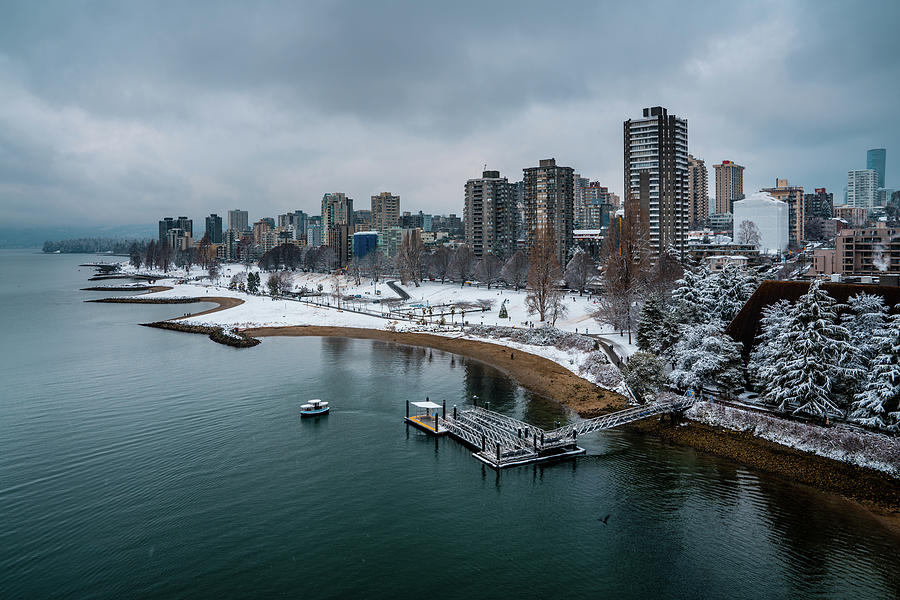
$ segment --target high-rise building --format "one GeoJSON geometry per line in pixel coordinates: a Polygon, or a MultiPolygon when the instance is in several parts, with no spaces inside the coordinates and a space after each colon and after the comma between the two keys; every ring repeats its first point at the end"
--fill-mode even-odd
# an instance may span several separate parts
{"type": "Polygon", "coordinates": [[[307,246],[314,247],[323,246],[322,231],[321,221],[314,221],[310,220],[310,222],[307,226],[306,236],[307,238],[307,246]]]}
{"type": "Polygon", "coordinates": [[[515,219],[515,201],[514,192],[506,177],[500,177],[499,171],[484,171],[481,178],[470,179],[466,182],[463,220],[466,244],[472,249],[476,257],[480,258],[489,252],[505,260],[515,252],[516,242],[515,219]]]}
{"type": "Polygon", "coordinates": [[[598,230],[608,227],[610,215],[614,210],[611,201],[611,195],[607,187],[600,185],[600,182],[595,181],[589,183],[580,190],[583,205],[581,222],[576,221],[576,229],[587,230],[598,230]]]}
{"type": "Polygon", "coordinates": [[[852,170],[848,171],[847,191],[847,196],[846,205],[861,208],[871,211],[876,205],[876,195],[878,176],[877,170],[872,169],[867,169],[863,170],[852,170]]]}
{"type": "Polygon", "coordinates": [[[667,109],[658,106],[643,109],[643,117],[624,121],[624,175],[625,207],[638,207],[645,212],[652,252],[663,252],[673,246],[683,257],[685,249],[685,234],[689,227],[687,199],[688,173],[688,131],[687,120],[668,114],[667,109]],[[642,173],[647,173],[647,178],[642,187],[642,173]]]}
{"type": "Polygon", "coordinates": [[[788,203],[789,231],[789,243],[791,247],[800,247],[805,241],[805,210],[804,191],[801,186],[791,186],[787,179],[776,179],[776,186],[771,188],[765,188],[761,190],[777,200],[788,203]]]}
{"type": "Polygon", "coordinates": [[[705,224],[709,213],[709,200],[708,171],[703,160],[688,154],[688,178],[687,191],[688,213],[688,224],[690,228],[695,229],[705,224]]]}
{"type": "Polygon", "coordinates": [[[321,209],[323,240],[324,245],[335,245],[334,242],[339,242],[333,233],[337,230],[334,228],[344,225],[348,226],[352,228],[353,224],[353,200],[347,197],[344,193],[337,192],[323,194],[321,209]]]}
{"type": "Polygon", "coordinates": [[[158,222],[158,241],[161,243],[166,243],[167,241],[168,231],[172,229],[177,227],[176,221],[171,217],[166,217],[158,222]]]}
{"type": "Polygon", "coordinates": [[[743,183],[743,175],[744,167],[729,160],[723,160],[721,164],[714,165],[716,178],[715,212],[720,213],[733,212],[733,203],[737,200],[744,198],[743,183]]]}
{"type": "Polygon", "coordinates": [[[886,149],[882,148],[878,149],[871,149],[867,151],[867,156],[866,169],[876,171],[877,175],[877,183],[876,188],[884,188],[885,186],[886,149]]]}
{"type": "Polygon", "coordinates": [[[228,229],[232,229],[241,232],[249,231],[250,227],[249,228],[248,212],[240,209],[228,210],[228,229]]]}
{"type": "Polygon", "coordinates": [[[205,234],[211,244],[221,244],[223,241],[223,227],[222,218],[214,213],[205,218],[205,234]]]}
{"type": "Polygon", "coordinates": [[[833,194],[826,191],[826,188],[815,188],[815,194],[804,194],[805,214],[807,219],[814,217],[824,219],[831,219],[834,215],[833,194]]]}
{"type": "Polygon", "coordinates": [[[574,210],[574,229],[586,228],[583,224],[585,208],[585,200],[583,192],[588,186],[590,182],[588,178],[585,178],[576,172],[573,176],[574,210]]]}
{"type": "Polygon", "coordinates": [[[539,166],[524,169],[524,191],[526,248],[532,247],[537,228],[552,228],[555,232],[557,248],[557,258],[562,266],[567,262],[568,250],[574,245],[574,170],[570,167],[557,166],[555,158],[539,160],[539,166]]]}
{"type": "Polygon", "coordinates": [[[371,197],[372,229],[381,232],[387,232],[391,227],[399,225],[400,209],[400,197],[394,195],[389,192],[381,192],[383,193],[371,197]]]}
{"type": "Polygon", "coordinates": [[[184,216],[179,216],[176,221],[175,227],[179,228],[184,231],[187,236],[193,238],[192,220],[184,216]]]}

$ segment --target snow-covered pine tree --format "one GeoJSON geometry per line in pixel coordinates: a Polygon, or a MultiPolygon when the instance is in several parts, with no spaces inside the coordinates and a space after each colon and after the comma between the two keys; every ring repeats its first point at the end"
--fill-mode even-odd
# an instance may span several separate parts
{"type": "Polygon", "coordinates": [[[708,279],[708,295],[712,298],[711,307],[718,312],[719,317],[727,324],[731,322],[755,290],[757,286],[755,275],[746,269],[729,263],[724,266],[722,270],[708,279]]]}
{"type": "Polygon", "coordinates": [[[665,314],[665,310],[662,299],[659,294],[654,293],[649,295],[641,309],[638,319],[636,338],[637,346],[640,350],[656,354],[660,354],[660,339],[661,329],[664,324],[665,314]]]}
{"type": "Polygon", "coordinates": [[[699,274],[686,270],[682,279],[678,280],[672,294],[675,318],[678,323],[685,324],[690,324],[707,321],[709,314],[708,309],[711,301],[708,295],[709,289],[703,273],[699,274]]]}
{"type": "Polygon", "coordinates": [[[506,303],[504,302],[505,303],[501,304],[501,308],[499,312],[499,318],[503,319],[507,319],[509,315],[506,307],[506,303]]]}
{"type": "Polygon", "coordinates": [[[841,401],[836,398],[834,392],[837,383],[861,373],[855,366],[858,360],[856,349],[850,342],[849,331],[838,322],[835,300],[820,288],[821,281],[816,281],[811,284],[807,293],[800,298],[786,323],[786,330],[776,338],[771,358],[774,376],[763,382],[764,394],[781,409],[826,418],[830,415],[843,415],[841,401]]]}
{"type": "Polygon", "coordinates": [[[711,322],[686,328],[684,336],[670,351],[675,367],[668,377],[668,381],[682,390],[698,390],[715,388],[729,396],[742,385],[740,344],[724,333],[725,323],[715,318],[711,322]]]}
{"type": "Polygon", "coordinates": [[[843,315],[842,320],[844,325],[850,333],[851,341],[857,348],[866,366],[879,350],[878,346],[880,342],[877,335],[885,328],[887,309],[883,297],[862,292],[849,298],[847,305],[849,312],[843,315]]]}
{"type": "Polygon", "coordinates": [[[774,378],[776,371],[773,360],[778,344],[778,337],[785,332],[793,309],[792,303],[787,300],[780,300],[763,308],[760,323],[760,330],[757,336],[757,344],[752,351],[747,367],[751,380],[757,385],[763,386],[765,382],[774,378]]]}
{"type": "Polygon", "coordinates": [[[900,314],[890,317],[886,328],[881,329],[876,336],[877,345],[876,354],[870,364],[865,389],[856,395],[855,400],[850,408],[850,418],[863,425],[887,429],[893,431],[900,431],[900,314]]]}

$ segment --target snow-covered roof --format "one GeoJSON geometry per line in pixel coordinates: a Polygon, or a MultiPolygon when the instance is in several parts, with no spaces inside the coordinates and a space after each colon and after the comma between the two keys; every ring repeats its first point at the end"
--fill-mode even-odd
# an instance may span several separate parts
{"type": "Polygon", "coordinates": [[[411,404],[419,408],[432,409],[436,409],[441,408],[441,405],[428,401],[424,401],[422,402],[411,402],[411,404]]]}

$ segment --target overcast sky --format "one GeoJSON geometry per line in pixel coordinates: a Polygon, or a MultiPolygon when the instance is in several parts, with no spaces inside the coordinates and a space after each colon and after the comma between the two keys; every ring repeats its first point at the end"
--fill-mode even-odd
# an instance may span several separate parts
{"type": "Polygon", "coordinates": [[[887,147],[887,186],[900,189],[900,2],[721,2],[712,7],[683,2],[378,2],[52,2],[0,1],[0,220],[5,225],[132,224],[185,214],[195,219],[231,208],[247,208],[252,219],[297,209],[317,213],[324,192],[344,191],[367,209],[370,195],[388,190],[401,195],[401,210],[461,214],[464,182],[487,166],[515,179],[541,158],[551,157],[620,193],[622,188],[622,121],[658,104],[689,120],[689,151],[707,162],[714,195],[714,164],[728,158],[745,166],[745,192],[752,192],[782,176],[808,188],[827,186],[841,201],[848,168],[864,168],[867,148],[887,147]]]}

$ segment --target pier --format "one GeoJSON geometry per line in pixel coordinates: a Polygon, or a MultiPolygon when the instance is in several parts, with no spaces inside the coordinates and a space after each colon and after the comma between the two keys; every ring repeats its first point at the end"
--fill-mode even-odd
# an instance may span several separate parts
{"type": "Polygon", "coordinates": [[[601,430],[608,429],[654,416],[682,411],[694,403],[695,398],[677,397],[671,400],[647,404],[566,425],[552,430],[545,430],[514,418],[477,406],[460,409],[453,405],[450,415],[446,409],[446,403],[439,405],[430,401],[420,402],[407,402],[406,422],[431,435],[448,435],[474,450],[473,456],[487,465],[497,469],[553,460],[584,454],[585,450],[577,445],[579,436],[601,430]],[[410,405],[418,408],[420,414],[410,416],[410,405]]]}

